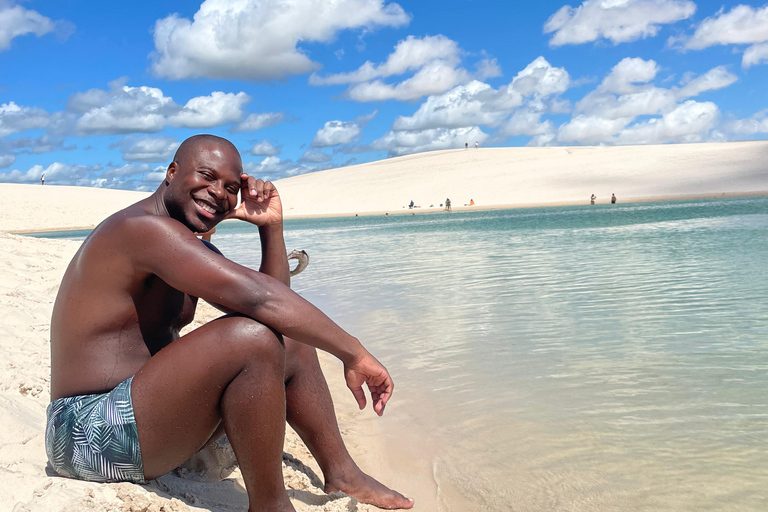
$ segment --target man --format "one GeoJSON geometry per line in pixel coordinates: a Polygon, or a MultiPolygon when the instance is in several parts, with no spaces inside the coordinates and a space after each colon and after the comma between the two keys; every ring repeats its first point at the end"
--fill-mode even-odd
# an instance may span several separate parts
{"type": "Polygon", "coordinates": [[[410,508],[414,503],[363,473],[350,457],[340,436],[329,391],[318,362],[315,347],[329,352],[343,361],[346,382],[362,410],[366,402],[362,384],[369,388],[375,412],[381,416],[394,388],[388,371],[354,338],[289,288],[289,270],[283,237],[281,200],[274,186],[243,173],[240,156],[230,141],[207,134],[184,140],[168,168],[165,180],[153,195],[109,217],[97,227],[80,248],[67,269],[54,306],[51,328],[52,376],[46,446],[50,464],[62,475],[98,481],[142,481],[160,477],[226,432],[241,468],[252,511],[294,511],[283,486],[281,462],[286,420],[292,425],[316,458],[325,476],[325,492],[340,491],[384,508],[410,508]],[[262,263],[259,272],[243,267],[208,249],[194,234],[205,233],[227,217],[256,224],[261,237],[262,263]],[[192,321],[198,298],[204,298],[228,314],[179,338],[179,330],[192,321]]]}

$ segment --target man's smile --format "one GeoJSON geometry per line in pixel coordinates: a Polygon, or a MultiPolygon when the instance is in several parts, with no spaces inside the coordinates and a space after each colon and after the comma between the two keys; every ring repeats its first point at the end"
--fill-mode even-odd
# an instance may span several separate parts
{"type": "Polygon", "coordinates": [[[219,206],[215,203],[210,201],[198,198],[192,198],[200,211],[205,214],[206,217],[212,218],[218,214],[222,213],[224,210],[219,206]]]}

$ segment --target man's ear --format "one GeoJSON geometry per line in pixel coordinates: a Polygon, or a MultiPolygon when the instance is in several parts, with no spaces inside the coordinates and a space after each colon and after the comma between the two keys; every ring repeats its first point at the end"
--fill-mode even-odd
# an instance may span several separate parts
{"type": "Polygon", "coordinates": [[[178,170],[178,166],[176,162],[174,161],[168,166],[166,174],[165,183],[167,187],[173,179],[178,170]]]}

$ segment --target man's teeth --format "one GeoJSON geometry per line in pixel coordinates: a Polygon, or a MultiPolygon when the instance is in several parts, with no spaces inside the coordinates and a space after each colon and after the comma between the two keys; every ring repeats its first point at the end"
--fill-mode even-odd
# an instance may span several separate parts
{"type": "Polygon", "coordinates": [[[207,204],[199,201],[195,202],[203,209],[209,213],[213,214],[216,213],[216,210],[207,204]]]}

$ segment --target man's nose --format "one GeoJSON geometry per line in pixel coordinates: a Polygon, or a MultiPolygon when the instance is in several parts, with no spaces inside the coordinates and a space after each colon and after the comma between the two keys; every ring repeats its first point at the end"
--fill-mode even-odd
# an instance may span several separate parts
{"type": "Polygon", "coordinates": [[[212,183],[209,187],[209,191],[218,199],[223,199],[225,195],[224,187],[223,183],[217,181],[212,183]]]}

